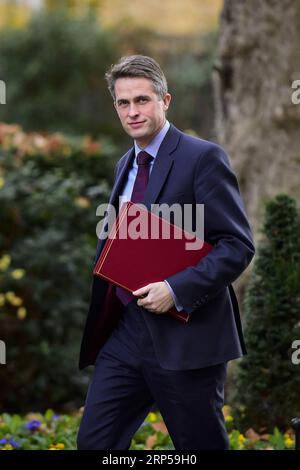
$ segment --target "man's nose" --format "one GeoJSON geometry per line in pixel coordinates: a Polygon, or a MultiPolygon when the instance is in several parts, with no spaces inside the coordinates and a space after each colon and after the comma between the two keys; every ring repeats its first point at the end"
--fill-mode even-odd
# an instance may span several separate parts
{"type": "Polygon", "coordinates": [[[139,113],[137,105],[135,103],[131,103],[129,106],[129,110],[128,113],[131,118],[137,116],[139,113]]]}

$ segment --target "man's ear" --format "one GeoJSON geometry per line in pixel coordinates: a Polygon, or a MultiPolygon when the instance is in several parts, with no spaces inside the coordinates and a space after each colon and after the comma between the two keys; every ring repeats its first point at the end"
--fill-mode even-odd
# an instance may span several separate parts
{"type": "Polygon", "coordinates": [[[164,97],[164,99],[163,97],[165,112],[168,109],[170,104],[171,100],[172,97],[170,93],[167,93],[164,97]]]}

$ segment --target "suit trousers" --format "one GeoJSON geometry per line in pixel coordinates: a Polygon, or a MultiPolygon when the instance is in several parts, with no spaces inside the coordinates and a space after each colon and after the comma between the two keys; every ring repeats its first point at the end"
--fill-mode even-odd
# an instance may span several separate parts
{"type": "Polygon", "coordinates": [[[174,446],[176,450],[228,450],[228,441],[222,409],[224,402],[224,386],[226,378],[226,362],[199,369],[175,370],[165,369],[161,367],[155,353],[151,337],[143,314],[155,315],[137,305],[137,300],[133,299],[123,310],[121,318],[117,326],[98,354],[85,402],[84,411],[77,438],[77,450],[129,450],[132,438],[155,403],[163,418],[174,446]]]}

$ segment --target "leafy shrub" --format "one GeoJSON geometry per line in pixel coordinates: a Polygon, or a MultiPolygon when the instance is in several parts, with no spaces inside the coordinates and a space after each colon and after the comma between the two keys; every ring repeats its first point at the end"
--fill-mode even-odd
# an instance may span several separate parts
{"type": "Polygon", "coordinates": [[[88,132],[95,136],[99,133],[112,136],[124,145],[128,145],[128,141],[119,124],[104,77],[105,71],[123,55],[136,54],[143,54],[152,56],[158,60],[166,74],[171,94],[175,97],[167,115],[178,127],[189,130],[195,129],[199,134],[207,138],[212,135],[214,108],[211,77],[217,42],[217,33],[214,29],[210,33],[186,36],[159,34],[151,29],[129,24],[123,21],[113,29],[104,29],[91,14],[86,18],[76,19],[58,12],[36,14],[25,28],[0,31],[0,78],[6,81],[7,105],[0,107],[0,120],[8,122],[18,122],[27,130],[43,130],[82,133],[88,132]]]}
{"type": "Polygon", "coordinates": [[[264,237],[259,246],[252,275],[245,298],[245,335],[248,353],[239,363],[237,391],[233,404],[240,423],[244,428],[252,424],[259,428],[286,427],[292,418],[300,414],[300,375],[296,365],[291,362],[293,341],[300,338],[300,325],[299,321],[300,303],[300,224],[299,213],[294,200],[286,195],[280,195],[267,203],[264,227],[264,237]]]}
{"type": "Polygon", "coordinates": [[[0,120],[8,122],[17,122],[28,130],[43,130],[82,133],[88,132],[94,135],[111,132],[110,126],[117,128],[117,121],[113,120],[114,110],[103,74],[119,54],[117,32],[112,33],[103,30],[92,17],[77,19],[71,18],[61,13],[35,14],[26,28],[2,30],[0,34],[0,76],[7,84],[7,105],[0,108],[0,120]]]}
{"type": "MultiPolygon", "coordinates": [[[[39,413],[30,413],[25,416],[4,414],[0,415],[0,450],[69,450],[76,449],[76,438],[82,414],[82,410],[71,415],[57,415],[50,408],[44,415],[39,413]]],[[[290,450],[294,448],[295,444],[294,436],[289,428],[284,434],[275,427],[272,434],[259,435],[253,429],[249,429],[245,434],[240,433],[233,425],[229,407],[224,407],[225,412],[231,450],[261,450],[265,449],[290,450]]],[[[133,437],[130,450],[169,450],[174,448],[166,427],[160,414],[151,412],[133,437]]]]}
{"type": "Polygon", "coordinates": [[[0,404],[8,411],[29,411],[33,403],[42,410],[50,406],[58,407],[63,404],[72,408],[81,404],[86,390],[89,373],[79,373],[77,367],[80,342],[84,320],[87,312],[93,261],[97,239],[95,231],[97,220],[95,214],[97,205],[108,200],[109,188],[113,171],[111,155],[113,148],[107,141],[92,142],[86,138],[74,141],[60,135],[45,137],[35,134],[27,136],[20,128],[1,125],[0,132],[2,148],[0,155],[1,186],[0,193],[0,323],[1,339],[5,341],[7,348],[7,365],[0,367],[0,404]]]}

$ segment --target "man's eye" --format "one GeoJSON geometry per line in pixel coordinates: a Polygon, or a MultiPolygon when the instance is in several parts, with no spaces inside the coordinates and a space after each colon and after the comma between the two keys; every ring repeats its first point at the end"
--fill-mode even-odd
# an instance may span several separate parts
{"type": "Polygon", "coordinates": [[[139,102],[147,102],[147,98],[141,98],[140,97],[139,102]]]}

